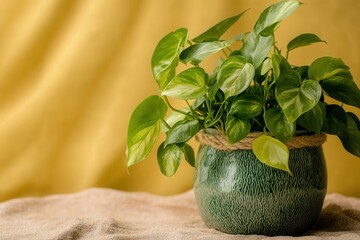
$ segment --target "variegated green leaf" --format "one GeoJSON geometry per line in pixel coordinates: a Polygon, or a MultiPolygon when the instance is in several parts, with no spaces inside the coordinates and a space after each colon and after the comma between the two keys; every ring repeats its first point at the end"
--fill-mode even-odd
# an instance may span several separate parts
{"type": "Polygon", "coordinates": [[[266,126],[269,130],[276,138],[285,143],[290,140],[293,136],[296,130],[296,123],[289,123],[286,118],[282,110],[278,108],[271,108],[266,111],[264,115],[264,119],[266,124],[266,126]]]}
{"type": "Polygon", "coordinates": [[[225,41],[204,42],[192,45],[181,52],[180,57],[179,55],[180,59],[183,63],[187,63],[189,62],[194,65],[198,65],[201,62],[207,57],[221,50],[230,46],[231,46],[234,41],[235,40],[227,40],[225,41]]]}
{"type": "Polygon", "coordinates": [[[298,72],[294,70],[283,72],[279,77],[276,82],[277,83],[275,91],[276,98],[286,117],[289,122],[294,122],[299,116],[313,108],[318,102],[321,96],[321,92],[322,92],[320,84],[314,80],[306,80],[301,82],[300,76],[298,72]]]}
{"type": "Polygon", "coordinates": [[[249,35],[244,45],[242,46],[241,51],[242,55],[246,57],[246,58],[254,67],[256,69],[261,66],[261,65],[264,60],[268,55],[271,48],[273,44],[273,39],[271,36],[267,37],[263,37],[257,34],[253,31],[249,34],[249,35]]]}
{"type": "Polygon", "coordinates": [[[237,95],[245,91],[249,87],[252,80],[255,74],[255,69],[251,64],[247,62],[245,58],[241,56],[233,56],[226,59],[221,66],[218,73],[217,78],[217,82],[220,88],[224,93],[226,98],[237,95]]]}
{"type": "Polygon", "coordinates": [[[160,41],[156,47],[151,60],[152,71],[155,79],[159,86],[161,90],[165,87],[170,80],[174,77],[175,73],[175,69],[178,63],[178,56],[182,48],[185,44],[187,40],[188,36],[188,30],[184,28],[181,28],[177,30],[168,34],[163,38],[160,41]]]}
{"type": "Polygon", "coordinates": [[[265,101],[263,96],[259,94],[247,93],[239,95],[236,99],[235,99],[231,105],[229,112],[229,114],[237,116],[238,118],[247,119],[252,118],[257,116],[262,112],[263,106],[265,101]]]}
{"type": "MultiPolygon", "coordinates": [[[[270,29],[276,29],[276,25],[283,20],[293,13],[301,3],[298,1],[286,0],[288,1],[282,1],[278,3],[273,4],[262,12],[260,16],[255,25],[254,29],[257,34],[259,34],[267,28],[270,29]]],[[[272,35],[268,33],[267,35],[272,35]]]]}
{"type": "Polygon", "coordinates": [[[179,99],[186,100],[191,99],[195,99],[203,96],[206,92],[206,74],[203,69],[198,67],[194,67],[186,70],[182,72],[172,79],[165,88],[162,92],[162,95],[169,96],[179,99]]]}
{"type": "Polygon", "coordinates": [[[326,57],[322,57],[317,59],[310,65],[308,72],[309,77],[314,80],[318,80],[318,81],[332,77],[332,76],[347,72],[348,72],[349,67],[345,65],[343,61],[342,60],[338,58],[326,57]]]}
{"type": "Polygon", "coordinates": [[[166,143],[166,144],[181,143],[185,142],[192,138],[199,130],[199,121],[197,120],[184,120],[184,121],[177,123],[172,129],[167,132],[166,143]]]}
{"type": "Polygon", "coordinates": [[[255,155],[259,160],[265,164],[274,168],[280,169],[285,171],[292,175],[288,165],[289,157],[289,151],[286,145],[280,141],[272,137],[265,135],[263,135],[254,140],[253,145],[253,150],[255,155]]]}
{"type": "Polygon", "coordinates": [[[241,13],[232,17],[223,20],[212,27],[203,33],[191,40],[197,43],[215,41],[220,40],[220,38],[232,25],[238,21],[238,19],[248,10],[246,10],[241,13]]]}
{"type": "Polygon", "coordinates": [[[234,116],[229,115],[227,118],[226,125],[226,134],[228,138],[229,143],[232,144],[237,142],[246,137],[249,133],[251,128],[251,124],[249,119],[241,119],[234,116]]]}
{"type": "Polygon", "coordinates": [[[164,175],[169,177],[174,175],[176,172],[180,164],[181,161],[182,151],[176,144],[166,145],[166,147],[164,142],[159,146],[158,150],[157,155],[158,164],[161,171],[164,175]]]}
{"type": "Polygon", "coordinates": [[[127,142],[127,165],[128,167],[132,165],[145,159],[150,152],[155,143],[156,140],[159,133],[161,120],[166,116],[167,107],[163,100],[158,96],[150,96],[141,103],[138,106],[134,111],[130,119],[128,131],[127,142]]]}

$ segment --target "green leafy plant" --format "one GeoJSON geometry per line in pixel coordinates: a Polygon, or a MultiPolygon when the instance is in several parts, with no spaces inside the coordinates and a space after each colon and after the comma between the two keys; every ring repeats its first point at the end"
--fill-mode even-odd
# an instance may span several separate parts
{"type": "Polygon", "coordinates": [[[276,44],[274,32],[279,26],[280,22],[293,13],[302,4],[298,1],[288,0],[271,5],[260,16],[251,32],[244,32],[230,39],[220,39],[223,35],[244,13],[225,19],[190,41],[187,29],[181,28],[168,34],[160,40],[153,54],[151,64],[154,77],[159,86],[161,96],[149,96],[136,108],[131,117],[128,132],[127,165],[128,167],[145,159],[152,149],[161,130],[166,133],[166,139],[160,146],[157,153],[158,163],[162,173],[171,177],[176,171],[184,154],[187,162],[193,167],[195,161],[194,150],[186,143],[201,130],[212,129],[227,135],[229,144],[239,141],[254,131],[263,131],[264,135],[257,138],[253,144],[253,150],[258,159],[269,166],[290,172],[288,165],[289,151],[285,144],[299,131],[309,134],[322,133],[337,135],[348,152],[360,157],[360,120],[354,113],[344,111],[342,105],[347,104],[360,108],[360,91],[353,79],[348,67],[340,58],[326,57],[318,58],[309,65],[299,66],[292,65],[289,61],[289,53],[295,49],[315,43],[326,43],[314,34],[307,33],[299,35],[289,42],[285,54],[276,44]],[[219,63],[209,74],[200,65],[203,60],[213,54],[220,55],[219,63]],[[186,101],[186,108],[176,109],[171,104],[168,97],[186,101]],[[175,72],[179,63],[185,64],[188,68],[180,73],[175,72]],[[324,95],[337,101],[341,105],[325,103],[324,95]],[[168,107],[173,111],[166,119],[168,107]]]}

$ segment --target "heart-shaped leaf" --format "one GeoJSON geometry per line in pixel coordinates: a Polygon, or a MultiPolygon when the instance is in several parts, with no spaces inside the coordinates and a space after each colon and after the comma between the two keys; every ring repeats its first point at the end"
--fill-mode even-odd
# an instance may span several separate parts
{"type": "Polygon", "coordinates": [[[285,72],[280,75],[276,82],[277,83],[275,91],[276,98],[286,117],[289,122],[294,122],[299,116],[313,108],[318,102],[321,96],[321,86],[317,81],[313,80],[306,80],[301,83],[300,75],[294,70],[290,70],[285,72]]]}
{"type": "Polygon", "coordinates": [[[193,67],[186,70],[182,72],[173,78],[167,85],[161,94],[183,100],[194,99],[201,97],[206,93],[206,75],[205,71],[201,68],[197,67],[193,67]]]}
{"type": "Polygon", "coordinates": [[[183,121],[178,123],[172,128],[167,132],[166,143],[166,144],[181,143],[188,141],[191,138],[198,132],[199,128],[199,121],[197,120],[185,120],[183,121]]]}
{"type": "Polygon", "coordinates": [[[315,107],[301,115],[297,120],[297,123],[301,126],[308,130],[312,131],[318,134],[321,133],[321,132],[324,122],[326,112],[325,105],[323,102],[319,101],[317,105],[315,107]]]}
{"type": "Polygon", "coordinates": [[[277,139],[266,135],[263,135],[254,140],[253,145],[253,150],[255,155],[259,160],[265,164],[274,168],[280,169],[285,171],[292,175],[288,165],[289,157],[289,151],[286,145],[277,139]]]}
{"type": "Polygon", "coordinates": [[[179,55],[180,60],[184,63],[188,63],[189,62],[194,65],[198,65],[201,62],[207,57],[221,50],[230,46],[231,46],[234,41],[235,40],[227,40],[225,41],[204,42],[192,45],[181,52],[180,57],[179,55]]]}
{"type": "Polygon", "coordinates": [[[296,130],[296,123],[289,123],[286,118],[282,110],[278,108],[271,108],[266,111],[264,115],[264,119],[267,127],[274,136],[281,141],[285,143],[290,140],[293,136],[296,130]]]}
{"type": "Polygon", "coordinates": [[[219,70],[217,77],[217,82],[220,88],[224,93],[226,98],[237,95],[245,91],[249,87],[252,80],[255,74],[255,69],[251,64],[247,62],[245,58],[241,56],[233,56],[226,59],[222,64],[219,70]]]}
{"type": "Polygon", "coordinates": [[[255,117],[259,115],[262,111],[264,103],[265,102],[263,96],[259,94],[241,94],[235,99],[230,108],[229,113],[230,115],[234,115],[238,117],[238,118],[247,119],[255,117]]]}
{"type": "Polygon", "coordinates": [[[360,91],[358,87],[354,81],[340,76],[332,76],[320,82],[320,83],[322,87],[326,92],[329,96],[341,102],[360,108],[360,91]]]}
{"type": "Polygon", "coordinates": [[[226,125],[226,132],[228,139],[229,143],[232,144],[237,142],[246,137],[249,133],[251,128],[251,124],[249,119],[241,119],[234,116],[229,115],[227,118],[226,125]]]}
{"type": "Polygon", "coordinates": [[[343,73],[348,71],[349,67],[345,65],[343,61],[342,60],[338,58],[326,57],[322,57],[317,59],[310,65],[308,72],[308,75],[311,79],[320,81],[321,80],[329,78],[340,73],[343,73]]]}
{"type": "Polygon", "coordinates": [[[245,11],[239,14],[221,21],[203,33],[191,40],[196,43],[215,41],[220,40],[220,38],[232,25],[238,21],[238,19],[248,10],[245,10],[245,11]]]}
{"type": "Polygon", "coordinates": [[[131,166],[138,162],[144,160],[150,152],[154,145],[159,133],[160,129],[160,121],[166,116],[167,107],[163,100],[157,96],[150,96],[140,103],[134,111],[131,116],[128,129],[127,144],[127,167],[131,166]]]}
{"type": "Polygon", "coordinates": [[[179,166],[180,165],[182,152],[180,148],[175,144],[167,145],[166,146],[164,142],[159,146],[157,153],[157,158],[159,167],[161,171],[164,175],[169,177],[174,175],[176,172],[179,166]]]}
{"type": "Polygon", "coordinates": [[[181,28],[177,30],[168,34],[163,38],[160,41],[156,47],[154,52],[152,56],[151,63],[153,75],[161,90],[165,87],[170,80],[174,77],[175,73],[175,69],[178,63],[178,56],[182,48],[185,44],[187,40],[188,36],[188,30],[184,28],[181,28]]]}
{"type": "Polygon", "coordinates": [[[296,37],[289,42],[287,46],[287,50],[290,51],[297,48],[309,45],[320,42],[326,43],[326,41],[320,39],[317,35],[309,33],[304,33],[306,34],[302,34],[296,37]]]}

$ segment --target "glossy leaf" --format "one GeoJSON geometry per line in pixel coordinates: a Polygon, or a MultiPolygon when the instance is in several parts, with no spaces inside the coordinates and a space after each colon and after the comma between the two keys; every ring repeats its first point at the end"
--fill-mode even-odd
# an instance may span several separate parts
{"type": "Polygon", "coordinates": [[[339,135],[343,135],[346,130],[347,118],[346,113],[343,108],[337,105],[333,104],[331,105],[326,105],[326,116],[323,127],[322,131],[328,134],[336,135],[341,136],[339,135]]]}
{"type": "Polygon", "coordinates": [[[288,1],[284,1],[277,3],[273,4],[262,12],[260,16],[255,25],[254,29],[257,34],[259,34],[266,29],[267,29],[266,33],[268,34],[266,35],[270,35],[274,32],[269,30],[275,30],[277,26],[276,25],[283,20],[293,13],[301,3],[297,1],[287,0],[288,1]]]}
{"type": "Polygon", "coordinates": [[[198,132],[199,128],[199,121],[197,120],[185,120],[185,121],[177,123],[172,129],[167,132],[166,143],[167,144],[180,143],[188,141],[191,138],[198,132]]]}
{"type": "Polygon", "coordinates": [[[208,98],[210,101],[214,101],[217,93],[219,89],[219,87],[217,83],[213,84],[213,85],[208,92],[208,98]]]}
{"type": "Polygon", "coordinates": [[[187,144],[186,143],[182,149],[183,152],[185,156],[185,160],[193,167],[195,167],[195,154],[193,148],[189,145],[187,144]]]}
{"type": "Polygon", "coordinates": [[[237,142],[246,137],[249,133],[251,128],[251,124],[249,119],[241,119],[234,116],[229,115],[227,118],[226,125],[226,134],[228,138],[229,144],[232,144],[237,142]]]}
{"type": "Polygon", "coordinates": [[[348,71],[349,67],[345,65],[343,61],[342,60],[338,58],[326,57],[322,57],[317,59],[310,65],[308,72],[309,77],[314,80],[318,80],[318,81],[329,78],[340,73],[343,73],[348,71]]]}
{"type": "Polygon", "coordinates": [[[203,96],[206,92],[206,75],[205,71],[201,68],[197,67],[193,67],[186,70],[182,72],[172,79],[165,88],[162,92],[162,95],[170,96],[179,99],[186,100],[191,99],[195,99],[203,96]]]}
{"type": "Polygon", "coordinates": [[[350,71],[350,69],[346,70],[348,71],[344,71],[336,74],[336,76],[342,77],[350,80],[353,80],[353,77],[350,71]]]}
{"type": "Polygon", "coordinates": [[[266,135],[263,135],[254,140],[253,145],[253,150],[255,155],[260,161],[269,166],[286,171],[291,175],[291,173],[288,165],[289,157],[289,151],[286,145],[277,139],[266,135]]]}
{"type": "Polygon", "coordinates": [[[276,138],[285,143],[289,141],[293,136],[296,130],[296,123],[289,123],[281,109],[277,108],[271,108],[266,111],[264,115],[264,118],[266,125],[269,130],[276,138]]]}
{"type": "Polygon", "coordinates": [[[220,88],[224,93],[226,98],[237,95],[245,91],[249,87],[252,80],[255,74],[255,70],[253,66],[249,63],[247,63],[245,58],[241,56],[233,56],[226,59],[221,66],[218,73],[217,78],[217,82],[220,88]]]}
{"type": "Polygon", "coordinates": [[[260,70],[260,75],[265,75],[267,73],[273,68],[272,63],[272,62],[271,58],[266,58],[262,64],[261,71],[260,70]]]}
{"type": "Polygon", "coordinates": [[[324,103],[319,101],[317,105],[315,107],[301,115],[297,120],[297,123],[301,126],[310,131],[314,132],[318,134],[321,133],[321,132],[324,122],[326,112],[325,105],[324,103]]]}
{"type": "Polygon", "coordinates": [[[263,12],[256,23],[254,29],[250,34],[245,43],[241,49],[242,54],[246,57],[248,61],[252,63],[255,69],[259,67],[263,61],[267,56],[272,46],[273,42],[272,34],[278,26],[279,22],[289,16],[300,4],[298,1],[284,1],[272,5],[263,12]]]}
{"type": "Polygon", "coordinates": [[[317,81],[313,80],[306,80],[301,82],[300,76],[295,70],[283,72],[275,83],[277,83],[275,91],[276,98],[286,117],[289,122],[294,122],[299,116],[313,108],[318,102],[321,96],[321,86],[317,81]]]}
{"type": "Polygon", "coordinates": [[[260,35],[264,37],[271,36],[272,36],[275,31],[279,28],[280,24],[280,22],[277,22],[263,29],[259,34],[260,35]]]}
{"type": "Polygon", "coordinates": [[[154,145],[160,130],[160,121],[166,116],[167,107],[163,100],[157,96],[150,96],[140,103],[134,111],[131,116],[128,129],[127,144],[127,163],[126,163],[128,167],[132,165],[145,159],[150,152],[154,145]]]}
{"type": "Polygon", "coordinates": [[[271,48],[273,44],[273,39],[271,36],[267,37],[263,37],[257,34],[253,31],[249,34],[249,35],[247,39],[241,49],[241,51],[242,55],[246,57],[246,58],[254,67],[256,69],[261,66],[261,65],[264,60],[268,55],[271,48]]]}
{"type": "Polygon", "coordinates": [[[239,118],[247,119],[252,118],[257,116],[261,113],[263,108],[264,102],[263,96],[258,94],[241,94],[235,99],[230,108],[229,113],[229,114],[237,116],[239,118]]]}
{"type": "Polygon", "coordinates": [[[348,113],[346,116],[347,120],[346,125],[346,131],[342,134],[339,137],[345,149],[349,152],[353,154],[358,157],[360,157],[360,132],[356,123],[353,119],[348,113]]]}
{"type": "Polygon", "coordinates": [[[180,57],[179,55],[180,60],[184,63],[188,63],[189,62],[194,65],[198,65],[201,62],[207,57],[221,50],[230,46],[231,46],[234,41],[235,40],[227,40],[225,41],[204,42],[192,45],[181,52],[180,57]]]}
{"type": "Polygon", "coordinates": [[[273,69],[273,74],[275,81],[280,75],[280,73],[288,70],[291,69],[291,66],[283,56],[277,53],[273,53],[271,57],[273,69]]]}
{"type": "Polygon", "coordinates": [[[347,116],[351,117],[354,122],[356,125],[358,130],[360,130],[360,121],[358,117],[354,114],[354,113],[350,112],[345,113],[347,114],[347,116]]]}
{"type": "Polygon", "coordinates": [[[174,175],[176,172],[179,166],[181,161],[181,157],[182,153],[180,148],[175,144],[167,145],[166,146],[164,142],[159,146],[157,153],[157,158],[159,167],[161,171],[164,175],[169,177],[174,175]]]}
{"type": "Polygon", "coordinates": [[[182,48],[185,44],[187,40],[188,36],[188,30],[184,28],[181,28],[177,30],[168,34],[163,38],[160,41],[156,47],[154,52],[152,56],[151,63],[153,75],[161,90],[165,87],[170,80],[174,77],[175,73],[175,69],[177,65],[178,61],[178,56],[182,48]]]}
{"type": "Polygon", "coordinates": [[[245,10],[245,11],[239,14],[221,21],[203,33],[193,39],[192,40],[192,41],[197,43],[215,41],[220,40],[220,38],[232,25],[238,21],[238,19],[248,10],[245,10]]]}
{"type": "Polygon", "coordinates": [[[341,102],[360,108],[360,91],[358,87],[354,81],[340,76],[333,76],[331,77],[326,79],[320,82],[320,83],[322,87],[326,92],[329,96],[341,102]]]}
{"type": "Polygon", "coordinates": [[[317,35],[309,33],[304,33],[306,34],[302,34],[296,37],[289,42],[287,46],[287,50],[290,51],[297,48],[310,45],[314,43],[316,43],[321,42],[326,43],[326,41],[320,39],[317,35]]]}

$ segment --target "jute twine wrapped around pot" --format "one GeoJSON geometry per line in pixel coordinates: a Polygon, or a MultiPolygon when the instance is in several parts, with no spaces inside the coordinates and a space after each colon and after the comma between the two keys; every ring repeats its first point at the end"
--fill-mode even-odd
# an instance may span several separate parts
{"type": "MultiPolygon", "coordinates": [[[[253,132],[248,134],[247,137],[238,142],[233,144],[229,144],[226,135],[217,133],[218,134],[208,134],[201,131],[196,135],[196,140],[202,144],[206,144],[219,150],[240,150],[238,149],[245,150],[251,150],[253,142],[256,138],[264,134],[263,132],[253,132]]],[[[312,147],[321,146],[326,140],[326,134],[315,134],[313,135],[306,135],[294,136],[290,141],[286,143],[289,149],[308,147],[312,147]]]]}

